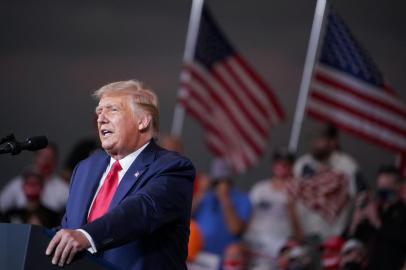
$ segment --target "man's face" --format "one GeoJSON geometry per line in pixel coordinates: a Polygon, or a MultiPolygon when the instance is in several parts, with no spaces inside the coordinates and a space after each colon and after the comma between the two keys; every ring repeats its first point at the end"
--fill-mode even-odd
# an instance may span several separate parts
{"type": "Polygon", "coordinates": [[[242,247],[238,244],[234,243],[235,244],[231,244],[225,249],[223,261],[223,269],[226,270],[230,269],[231,270],[241,270],[246,268],[246,261],[244,252],[242,247]]]}
{"type": "Polygon", "coordinates": [[[35,176],[29,176],[24,180],[23,189],[24,193],[28,201],[39,201],[40,196],[43,189],[43,185],[40,179],[35,176]]]}
{"type": "Polygon", "coordinates": [[[391,174],[387,173],[383,173],[379,175],[377,179],[377,188],[380,189],[387,189],[396,190],[397,188],[397,181],[395,176],[391,174]]]}
{"type": "Polygon", "coordinates": [[[35,166],[38,171],[43,177],[47,177],[52,174],[55,169],[57,162],[57,156],[55,152],[51,147],[48,147],[38,151],[36,154],[34,164],[35,162],[35,166]]]}
{"type": "Polygon", "coordinates": [[[376,193],[377,197],[381,202],[388,203],[393,203],[397,200],[398,196],[398,191],[399,187],[398,185],[396,176],[388,173],[382,173],[378,176],[377,183],[377,189],[376,193]]]}
{"type": "Polygon", "coordinates": [[[172,136],[166,136],[160,140],[160,146],[164,148],[171,151],[175,151],[179,153],[182,153],[182,145],[180,141],[176,138],[172,136]]]}
{"type": "Polygon", "coordinates": [[[286,179],[291,177],[293,173],[292,170],[292,166],[290,162],[283,160],[278,160],[274,162],[271,167],[272,172],[272,176],[278,178],[282,179],[286,179]]]}
{"type": "Polygon", "coordinates": [[[324,137],[321,136],[313,140],[312,145],[312,154],[315,159],[319,161],[326,161],[329,157],[332,151],[331,146],[329,142],[328,138],[324,137]]]}
{"type": "Polygon", "coordinates": [[[124,156],[136,150],[140,139],[139,121],[130,105],[131,99],[130,95],[103,95],[96,109],[98,129],[99,135],[103,149],[112,156],[124,156]]]}

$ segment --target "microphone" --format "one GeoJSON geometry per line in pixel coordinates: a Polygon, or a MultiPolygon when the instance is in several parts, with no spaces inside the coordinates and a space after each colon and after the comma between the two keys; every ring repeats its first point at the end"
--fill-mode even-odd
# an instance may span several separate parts
{"type": "Polygon", "coordinates": [[[4,137],[0,139],[0,145],[8,141],[15,141],[15,139],[14,134],[9,134],[4,137]]]}
{"type": "Polygon", "coordinates": [[[48,145],[48,140],[46,136],[35,136],[25,140],[24,142],[12,141],[7,142],[4,147],[0,149],[0,154],[9,153],[13,155],[17,155],[18,154],[23,150],[35,151],[44,148],[48,145]]]}

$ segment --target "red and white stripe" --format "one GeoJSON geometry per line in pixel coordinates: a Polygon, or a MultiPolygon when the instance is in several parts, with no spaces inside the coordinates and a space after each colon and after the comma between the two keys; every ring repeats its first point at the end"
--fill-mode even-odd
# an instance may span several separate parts
{"type": "Polygon", "coordinates": [[[352,76],[334,69],[319,64],[315,69],[310,91],[311,90],[307,106],[307,111],[310,115],[323,121],[328,121],[336,125],[341,128],[377,144],[395,151],[406,152],[406,108],[405,104],[390,92],[383,89],[378,89],[374,86],[357,79],[352,76]]]}
{"type": "Polygon", "coordinates": [[[179,91],[179,101],[189,113],[203,125],[206,142],[209,148],[216,156],[224,158],[229,161],[237,172],[241,172],[256,163],[266,148],[271,125],[283,119],[284,114],[272,92],[252,70],[241,57],[235,55],[217,63],[209,70],[197,62],[186,63],[181,75],[181,87],[179,91]]]}
{"type": "MultiPolygon", "coordinates": [[[[341,214],[345,207],[349,203],[348,184],[348,179],[344,174],[340,174],[333,171],[329,171],[320,172],[309,178],[301,179],[296,187],[292,189],[296,189],[294,195],[301,200],[306,207],[317,213],[326,221],[331,224],[334,224],[341,214]]],[[[295,182],[290,185],[295,185],[295,182]]],[[[291,191],[292,187],[290,187],[291,191]]]]}

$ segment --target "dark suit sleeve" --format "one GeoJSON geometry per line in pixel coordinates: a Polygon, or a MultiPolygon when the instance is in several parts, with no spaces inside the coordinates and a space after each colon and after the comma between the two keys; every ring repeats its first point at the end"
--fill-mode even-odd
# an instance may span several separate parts
{"type": "Polygon", "coordinates": [[[92,236],[98,251],[118,246],[151,234],[158,230],[167,224],[181,220],[189,219],[190,213],[193,181],[195,173],[192,163],[188,160],[179,156],[174,156],[177,158],[168,158],[159,160],[147,170],[155,170],[151,177],[144,186],[134,194],[129,195],[116,207],[100,218],[90,223],[81,227],[92,236]]]}
{"type": "MultiPolygon", "coordinates": [[[[69,193],[69,198],[71,194],[71,189],[75,178],[76,176],[77,168],[80,166],[76,165],[74,169],[71,176],[70,182],[69,193]]],[[[62,218],[61,222],[61,226],[62,228],[66,228],[67,226],[67,216],[66,212],[67,212],[65,208],[65,212],[62,218]]]]}

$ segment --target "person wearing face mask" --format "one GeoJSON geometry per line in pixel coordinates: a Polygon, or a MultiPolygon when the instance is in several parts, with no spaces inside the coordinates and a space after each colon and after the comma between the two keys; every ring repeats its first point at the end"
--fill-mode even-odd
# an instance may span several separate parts
{"type": "Polygon", "coordinates": [[[406,205],[399,195],[399,190],[402,183],[399,171],[396,167],[390,165],[381,167],[378,173],[375,193],[365,198],[363,203],[359,203],[357,208],[354,212],[353,220],[351,226],[351,231],[354,237],[359,239],[365,243],[368,249],[370,259],[368,268],[373,270],[378,269],[393,270],[401,268],[406,258],[406,205]]]}
{"type": "Polygon", "coordinates": [[[271,177],[267,179],[260,181],[254,185],[249,194],[253,209],[253,215],[247,231],[244,238],[252,256],[250,264],[256,269],[260,269],[276,263],[276,258],[281,247],[293,233],[292,222],[289,213],[289,209],[290,198],[288,194],[288,187],[290,183],[294,182],[292,168],[294,160],[294,156],[290,153],[286,151],[276,151],[273,156],[271,167],[271,177]]]}
{"type": "MultiPolygon", "coordinates": [[[[69,190],[68,184],[62,178],[55,174],[55,171],[57,167],[58,157],[58,153],[57,146],[51,142],[47,147],[36,152],[34,157],[33,164],[29,167],[36,172],[44,179],[44,189],[41,195],[41,203],[48,208],[59,213],[63,212],[67,201],[69,190]]],[[[3,189],[0,194],[0,210],[4,212],[14,208],[24,208],[27,204],[27,199],[24,194],[23,185],[23,177],[19,175],[10,180],[8,184],[3,189]]]]}
{"type": "Polygon", "coordinates": [[[247,266],[247,252],[245,247],[242,243],[236,242],[233,243],[227,246],[224,252],[222,266],[222,270],[244,270],[248,269],[247,266]]]}
{"type": "Polygon", "coordinates": [[[41,202],[41,195],[43,191],[44,186],[43,179],[41,175],[35,172],[31,171],[27,171],[22,174],[23,182],[22,187],[23,193],[26,199],[26,203],[25,207],[18,207],[11,209],[4,214],[8,222],[15,223],[29,223],[43,226],[48,227],[53,227],[58,225],[60,219],[57,213],[51,210],[44,206],[41,202]]]}

